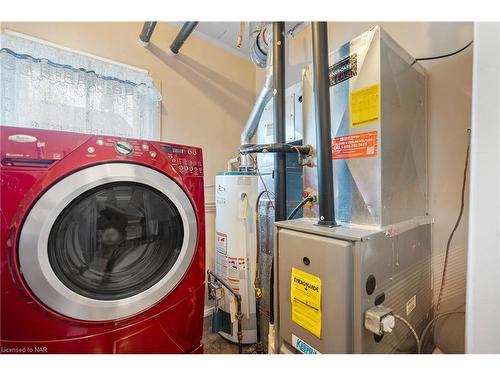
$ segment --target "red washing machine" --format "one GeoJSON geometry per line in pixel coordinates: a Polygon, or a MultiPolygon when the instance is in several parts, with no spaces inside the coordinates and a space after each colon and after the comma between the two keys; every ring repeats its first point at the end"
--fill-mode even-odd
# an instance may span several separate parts
{"type": "Polygon", "coordinates": [[[1,126],[1,251],[0,348],[2,353],[201,353],[205,286],[205,241],[203,168],[201,149],[181,145],[108,136],[96,136],[74,133],[1,126]]]}

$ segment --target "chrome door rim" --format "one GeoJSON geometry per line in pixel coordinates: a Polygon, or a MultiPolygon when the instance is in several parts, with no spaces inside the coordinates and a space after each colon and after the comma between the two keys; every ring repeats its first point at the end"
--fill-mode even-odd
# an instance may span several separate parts
{"type": "Polygon", "coordinates": [[[107,163],[80,170],[62,179],[45,192],[31,209],[22,227],[18,247],[21,273],[33,294],[47,306],[58,313],[76,319],[90,321],[103,321],[121,319],[134,315],[151,307],[171,292],[182,279],[190,265],[195,252],[197,241],[197,225],[195,213],[188,196],[174,181],[165,175],[148,167],[127,163],[107,163]],[[48,238],[54,222],[67,205],[80,195],[93,188],[113,182],[129,182],[140,183],[154,188],[170,199],[179,211],[184,228],[183,244],[179,255],[171,270],[158,282],[148,289],[130,297],[114,300],[99,300],[86,297],[74,292],[61,282],[52,269],[48,255],[48,238]]]}

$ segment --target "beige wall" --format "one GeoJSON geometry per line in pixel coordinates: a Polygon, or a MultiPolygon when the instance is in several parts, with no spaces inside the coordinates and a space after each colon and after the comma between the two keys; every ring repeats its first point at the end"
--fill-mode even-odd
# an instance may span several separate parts
{"type": "Polygon", "coordinates": [[[226,169],[226,160],[234,157],[238,149],[240,135],[255,98],[255,68],[252,63],[213,45],[193,35],[187,40],[177,57],[167,53],[168,47],[179,30],[165,23],[158,23],[147,50],[139,44],[138,36],[141,31],[142,23],[109,22],[97,23],[19,23],[3,22],[0,27],[23,33],[71,48],[139,67],[148,70],[162,94],[162,140],[202,147],[204,154],[207,211],[206,216],[207,242],[207,266],[213,269],[214,257],[214,230],[215,210],[213,206],[215,172],[226,169]]]}
{"type": "MultiPolygon", "coordinates": [[[[427,71],[428,83],[429,164],[430,213],[435,219],[433,231],[434,271],[434,284],[436,295],[439,290],[445,248],[448,236],[454,225],[459,211],[462,178],[467,142],[467,130],[470,126],[471,115],[472,67],[472,47],[460,54],[446,59],[422,62],[427,71]]],[[[459,49],[473,39],[473,23],[430,23],[402,22],[386,23],[379,23],[402,47],[415,57],[433,56],[447,53],[459,49]]],[[[468,215],[468,202],[466,202],[464,216],[451,245],[450,261],[445,291],[445,298],[441,308],[442,312],[455,309],[465,302],[466,258],[468,215]]],[[[287,85],[300,81],[301,68],[312,59],[311,28],[308,27],[296,36],[288,45],[286,53],[286,69],[287,85]]],[[[330,52],[378,23],[359,23],[329,22],[329,45],[330,52]]],[[[438,342],[446,351],[463,351],[463,316],[455,316],[439,329],[438,342]]],[[[264,76],[264,70],[257,69],[256,91],[260,89],[264,76]]]]}

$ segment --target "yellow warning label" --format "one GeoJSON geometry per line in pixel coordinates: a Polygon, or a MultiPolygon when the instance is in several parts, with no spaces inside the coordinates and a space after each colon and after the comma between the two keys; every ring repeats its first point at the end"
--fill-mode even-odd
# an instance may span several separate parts
{"type": "Polygon", "coordinates": [[[292,267],[291,280],[291,291],[292,319],[295,323],[307,330],[319,338],[321,337],[321,279],[316,276],[292,267]]]}
{"type": "Polygon", "coordinates": [[[379,84],[377,84],[352,92],[350,96],[350,105],[351,127],[365,125],[371,122],[378,120],[380,116],[380,109],[379,84]]]}

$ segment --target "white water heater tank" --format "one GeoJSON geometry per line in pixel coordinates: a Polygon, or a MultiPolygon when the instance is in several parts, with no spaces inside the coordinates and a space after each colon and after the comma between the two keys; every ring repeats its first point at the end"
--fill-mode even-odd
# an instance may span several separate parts
{"type": "MultiPolygon", "coordinates": [[[[254,284],[256,256],[256,224],[255,209],[258,186],[258,176],[253,172],[221,172],[216,175],[216,220],[215,273],[222,278],[236,291],[242,296],[242,311],[243,317],[242,322],[243,344],[256,343],[256,314],[254,284]]],[[[232,335],[224,332],[219,332],[223,337],[237,343],[237,335],[236,304],[234,298],[230,293],[225,292],[220,308],[231,315],[232,335]]]]}

